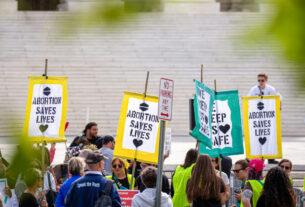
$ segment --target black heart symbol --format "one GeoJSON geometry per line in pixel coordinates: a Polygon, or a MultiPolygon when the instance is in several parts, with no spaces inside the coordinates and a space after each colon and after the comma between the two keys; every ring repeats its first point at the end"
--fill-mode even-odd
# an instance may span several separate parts
{"type": "Polygon", "coordinates": [[[43,133],[47,130],[48,126],[49,125],[40,125],[39,128],[42,133],[43,133]]]}
{"type": "Polygon", "coordinates": [[[225,134],[226,134],[230,128],[230,125],[228,124],[224,125],[225,126],[221,125],[220,124],[219,129],[225,134]]]}
{"type": "Polygon", "coordinates": [[[267,140],[266,137],[259,137],[259,141],[261,145],[264,145],[267,140]]]}
{"type": "Polygon", "coordinates": [[[137,147],[141,146],[143,143],[143,141],[141,140],[133,139],[133,144],[137,147]]]}

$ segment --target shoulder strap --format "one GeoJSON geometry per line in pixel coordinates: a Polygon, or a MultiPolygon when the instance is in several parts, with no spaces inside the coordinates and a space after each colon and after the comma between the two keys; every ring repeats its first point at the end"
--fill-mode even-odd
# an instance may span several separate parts
{"type": "Polygon", "coordinates": [[[51,190],[51,183],[50,178],[50,174],[47,170],[47,174],[48,180],[49,190],[51,190]]]}
{"type": "Polygon", "coordinates": [[[264,184],[261,180],[257,180],[262,186],[263,188],[264,184]]]}
{"type": "Polygon", "coordinates": [[[111,180],[107,180],[107,182],[105,186],[104,193],[105,191],[105,194],[109,196],[113,185],[113,182],[111,180]]]}

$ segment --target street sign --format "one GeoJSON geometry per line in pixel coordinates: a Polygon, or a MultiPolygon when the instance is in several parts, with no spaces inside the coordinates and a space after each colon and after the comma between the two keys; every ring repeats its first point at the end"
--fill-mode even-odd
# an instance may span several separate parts
{"type": "Polygon", "coordinates": [[[172,109],[173,97],[174,81],[169,79],[161,78],[160,81],[159,92],[158,111],[158,115],[159,119],[169,121],[171,121],[172,117],[172,109]]]}

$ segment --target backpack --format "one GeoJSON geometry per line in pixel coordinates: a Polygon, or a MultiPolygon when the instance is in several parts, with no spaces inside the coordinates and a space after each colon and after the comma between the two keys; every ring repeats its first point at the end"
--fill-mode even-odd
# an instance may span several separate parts
{"type": "Polygon", "coordinates": [[[105,189],[104,190],[100,192],[100,194],[98,198],[95,202],[94,207],[112,207],[112,201],[110,195],[111,190],[113,185],[113,182],[111,180],[107,180],[107,182],[105,186],[105,189]]]}
{"type": "Polygon", "coordinates": [[[52,188],[51,187],[50,174],[51,173],[47,172],[48,182],[49,188],[46,193],[46,199],[49,207],[53,207],[55,206],[55,202],[57,197],[57,193],[55,190],[54,192],[52,188]]]}

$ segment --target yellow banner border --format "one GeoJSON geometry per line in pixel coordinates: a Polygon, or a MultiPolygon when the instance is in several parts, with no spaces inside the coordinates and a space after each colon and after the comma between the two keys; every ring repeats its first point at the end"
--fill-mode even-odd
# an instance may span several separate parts
{"type": "Polygon", "coordinates": [[[27,102],[25,119],[23,131],[23,136],[27,138],[30,142],[37,143],[45,142],[49,143],[60,142],[65,142],[67,141],[65,135],[65,126],[67,111],[67,99],[68,95],[67,90],[67,77],[53,76],[49,76],[47,80],[46,77],[40,76],[29,76],[29,86],[28,97],[27,102]],[[28,133],[30,118],[31,109],[32,105],[33,89],[35,84],[58,84],[62,85],[63,91],[62,113],[60,127],[59,132],[59,136],[57,137],[43,137],[45,136],[37,137],[28,137],[28,133]]]}
{"type": "Polygon", "coordinates": [[[158,103],[158,98],[157,96],[153,96],[147,95],[131,92],[125,91],[122,103],[121,112],[117,131],[116,142],[114,152],[114,157],[122,157],[122,158],[134,160],[136,158],[137,161],[156,164],[158,163],[159,140],[160,132],[160,120],[159,123],[158,132],[157,136],[157,140],[155,148],[155,153],[148,153],[140,150],[136,150],[126,149],[122,147],[123,143],[123,139],[125,127],[126,118],[127,114],[129,99],[132,98],[140,99],[140,100],[153,102],[158,103]]]}
{"type": "Polygon", "coordinates": [[[250,159],[258,158],[265,159],[271,159],[282,158],[282,140],[281,123],[280,102],[280,96],[278,95],[273,95],[271,96],[248,96],[242,97],[243,101],[244,128],[245,138],[246,157],[250,159]],[[248,101],[252,99],[275,99],[276,111],[276,117],[277,137],[277,145],[278,153],[275,155],[260,155],[262,156],[256,155],[251,155],[250,138],[249,130],[248,111],[248,101]]]}

